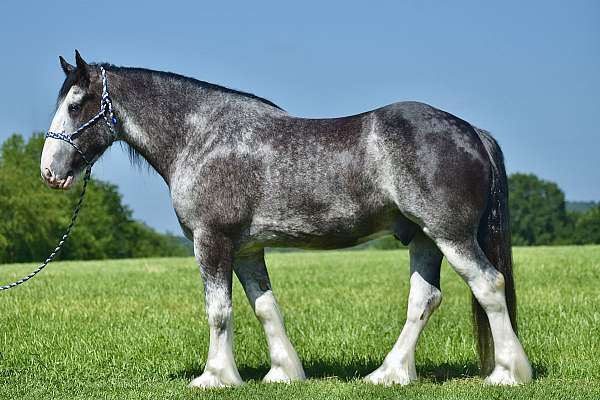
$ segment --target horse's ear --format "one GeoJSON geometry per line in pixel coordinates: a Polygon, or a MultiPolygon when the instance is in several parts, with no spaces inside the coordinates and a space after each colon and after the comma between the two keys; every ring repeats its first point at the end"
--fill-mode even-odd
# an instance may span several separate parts
{"type": "Polygon", "coordinates": [[[78,50],[76,48],[75,52],[76,64],[77,68],[85,69],[89,66],[88,65],[83,59],[80,54],[78,50]]]}
{"type": "Polygon", "coordinates": [[[85,87],[85,86],[89,85],[90,79],[89,70],[89,66],[81,56],[77,49],[75,51],[76,64],[77,70],[76,68],[77,78],[78,84],[85,87]]]}
{"type": "Polygon", "coordinates": [[[70,64],[61,56],[59,56],[60,63],[61,67],[65,74],[67,76],[71,74],[75,68],[75,67],[70,64]]]}

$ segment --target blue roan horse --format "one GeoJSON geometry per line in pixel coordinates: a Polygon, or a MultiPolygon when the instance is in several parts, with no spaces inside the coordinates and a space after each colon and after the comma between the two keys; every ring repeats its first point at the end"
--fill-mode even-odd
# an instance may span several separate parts
{"type": "MultiPolygon", "coordinates": [[[[350,246],[388,232],[410,247],[410,289],[406,322],[394,347],[379,367],[364,379],[375,384],[407,384],[416,378],[414,355],[417,340],[430,315],[441,304],[440,267],[443,255],[469,286],[474,296],[473,307],[482,368],[490,384],[518,384],[530,381],[532,373],[528,359],[516,335],[516,302],[513,279],[507,201],[507,183],[501,150],[491,135],[448,113],[418,102],[400,102],[354,116],[329,119],[295,118],[266,99],[170,73],[100,64],[88,64],[76,53],[76,67],[60,58],[65,77],[50,131],[70,133],[97,113],[102,94],[102,67],[105,71],[116,122],[117,139],[126,142],[134,153],[142,156],[164,179],[170,189],[174,208],[186,236],[192,240],[204,284],[206,309],[210,331],[210,344],[204,373],[190,383],[195,387],[216,387],[242,384],[232,351],[232,273],[236,273],[257,316],[265,329],[272,366],[264,380],[269,382],[305,379],[302,365],[288,337],[270,283],[264,259],[264,248],[278,246],[328,249],[350,246]]],[[[114,141],[104,122],[91,127],[71,142],[47,138],[41,159],[41,172],[49,187],[68,189],[89,161],[96,161],[114,141]]]]}

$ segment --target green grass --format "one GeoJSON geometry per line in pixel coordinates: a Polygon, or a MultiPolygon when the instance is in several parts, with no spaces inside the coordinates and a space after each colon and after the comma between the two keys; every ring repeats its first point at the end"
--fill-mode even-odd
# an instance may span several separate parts
{"type": "MultiPolygon", "coordinates": [[[[408,252],[402,251],[303,252],[267,255],[273,285],[285,317],[289,333],[310,380],[289,385],[259,383],[270,366],[263,333],[236,281],[234,289],[235,351],[239,371],[247,383],[241,388],[205,391],[187,389],[188,381],[201,373],[207,350],[208,331],[205,319],[199,273],[192,259],[158,259],[55,263],[29,284],[0,294],[0,399],[184,399],[207,398],[232,399],[252,398],[315,399],[321,398],[430,399],[457,399],[600,398],[600,246],[517,248],[515,254],[521,338],[535,369],[535,382],[521,387],[486,387],[478,376],[470,320],[470,299],[466,286],[446,264],[442,271],[443,304],[431,319],[419,342],[416,361],[420,380],[407,387],[381,387],[361,383],[360,378],[378,366],[395,341],[403,324],[408,290],[408,252]]],[[[0,278],[4,283],[31,270],[30,265],[0,265],[0,278]]]]}

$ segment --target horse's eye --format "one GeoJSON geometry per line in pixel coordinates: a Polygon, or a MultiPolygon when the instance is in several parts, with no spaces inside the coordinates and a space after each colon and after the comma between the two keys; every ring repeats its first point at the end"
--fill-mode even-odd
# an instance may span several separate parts
{"type": "Polygon", "coordinates": [[[78,104],[71,104],[70,106],[69,104],[69,108],[68,106],[70,112],[76,112],[80,110],[80,105],[78,104]]]}

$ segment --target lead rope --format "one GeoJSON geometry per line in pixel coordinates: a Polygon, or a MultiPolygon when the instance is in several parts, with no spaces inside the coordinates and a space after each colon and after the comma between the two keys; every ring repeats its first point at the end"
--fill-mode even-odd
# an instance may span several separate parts
{"type": "Polygon", "coordinates": [[[20,285],[30,280],[45,268],[49,263],[53,261],[64,245],[67,240],[76,221],[82,205],[87,186],[91,176],[91,171],[92,165],[88,164],[83,178],[84,182],[78,202],[73,212],[70,223],[58,244],[52,252],[40,266],[28,275],[12,283],[0,287],[0,291],[2,291],[10,289],[20,285]]]}
{"type": "Polygon", "coordinates": [[[100,118],[104,118],[110,132],[111,138],[111,145],[117,138],[117,133],[115,128],[117,124],[117,119],[114,114],[113,105],[109,93],[108,79],[104,68],[100,65],[100,69],[102,80],[102,92],[99,112],[75,131],[70,134],[47,131],[45,137],[64,141],[70,144],[80,155],[87,165],[84,177],[84,182],[78,202],[73,212],[70,223],[58,244],[51,254],[47,258],[38,268],[25,277],[8,285],[0,286],[0,291],[11,289],[28,281],[40,272],[51,262],[60,251],[68,238],[75,223],[81,208],[88,183],[91,176],[91,170],[94,162],[94,158],[88,159],[85,154],[73,140],[78,137],[88,128],[96,123],[100,118]]]}

